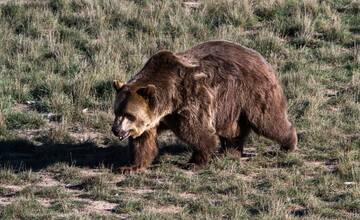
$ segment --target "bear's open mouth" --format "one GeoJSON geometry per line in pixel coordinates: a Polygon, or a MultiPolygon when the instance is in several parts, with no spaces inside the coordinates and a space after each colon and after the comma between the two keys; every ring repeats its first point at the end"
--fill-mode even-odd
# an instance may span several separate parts
{"type": "Polygon", "coordinates": [[[120,136],[118,136],[120,140],[121,141],[129,137],[130,136],[130,132],[125,132],[120,134],[118,135],[120,136]]]}

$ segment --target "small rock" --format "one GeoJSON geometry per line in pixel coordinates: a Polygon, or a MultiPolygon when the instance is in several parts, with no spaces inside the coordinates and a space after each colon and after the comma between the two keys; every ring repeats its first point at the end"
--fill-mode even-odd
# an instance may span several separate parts
{"type": "Polygon", "coordinates": [[[355,182],[344,182],[345,185],[355,185],[355,182]]]}
{"type": "Polygon", "coordinates": [[[325,90],[325,95],[329,97],[336,96],[338,93],[338,91],[332,89],[329,89],[325,90]]]}
{"type": "Polygon", "coordinates": [[[183,6],[190,8],[194,8],[195,9],[200,7],[200,3],[198,2],[183,2],[183,4],[182,2],[183,6]]]}
{"type": "Polygon", "coordinates": [[[26,101],[26,104],[29,105],[33,105],[37,102],[35,101],[26,101]]]}

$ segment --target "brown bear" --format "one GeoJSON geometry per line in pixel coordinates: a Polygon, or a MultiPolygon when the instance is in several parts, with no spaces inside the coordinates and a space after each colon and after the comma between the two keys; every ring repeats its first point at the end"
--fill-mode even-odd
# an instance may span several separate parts
{"type": "Polygon", "coordinates": [[[121,139],[129,138],[129,143],[132,154],[132,166],[120,168],[121,172],[129,172],[141,170],[149,166],[157,154],[157,147],[156,140],[158,133],[169,128],[178,137],[194,149],[189,163],[201,167],[207,164],[212,155],[217,149],[219,141],[224,148],[233,148],[242,153],[245,141],[251,130],[279,143],[283,151],[294,151],[297,147],[297,139],[296,130],[288,120],[286,101],[281,87],[272,68],[260,54],[253,50],[237,44],[225,41],[210,41],[198,45],[184,52],[176,53],[168,51],[161,51],[151,57],[140,71],[125,84],[115,80],[113,86],[116,91],[114,106],[115,119],[112,128],[113,133],[121,139]]]}

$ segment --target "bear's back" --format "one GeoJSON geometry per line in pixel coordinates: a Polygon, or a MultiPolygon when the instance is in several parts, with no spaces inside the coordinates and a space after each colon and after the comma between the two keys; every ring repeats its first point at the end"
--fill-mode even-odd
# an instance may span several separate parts
{"type": "Polygon", "coordinates": [[[234,62],[238,64],[242,64],[241,63],[249,65],[250,64],[262,65],[270,67],[268,63],[264,58],[264,57],[254,50],[238,44],[227,41],[216,40],[212,41],[208,41],[195,46],[184,52],[178,54],[182,56],[194,58],[198,60],[202,60],[204,58],[208,56],[215,56],[220,57],[229,61],[230,62],[234,62]]]}
{"type": "MultiPolygon", "coordinates": [[[[261,54],[254,50],[238,44],[227,41],[217,40],[212,41],[208,41],[197,45],[190,49],[177,54],[191,60],[192,59],[197,61],[201,63],[205,61],[205,62],[209,63],[209,60],[215,61],[220,60],[224,61],[223,64],[226,64],[226,66],[230,66],[232,70],[237,70],[230,73],[241,80],[246,81],[259,81],[260,83],[271,84],[278,84],[277,81],[275,72],[269,63],[265,59],[261,54]]],[[[217,74],[223,75],[222,78],[227,78],[227,72],[218,72],[217,74]]],[[[215,69],[218,67],[219,63],[213,62],[215,69]]]]}

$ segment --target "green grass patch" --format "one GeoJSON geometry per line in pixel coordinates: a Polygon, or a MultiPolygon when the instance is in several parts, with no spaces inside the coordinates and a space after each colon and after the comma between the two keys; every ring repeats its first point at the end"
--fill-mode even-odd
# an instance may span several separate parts
{"type": "Polygon", "coordinates": [[[6,115],[6,127],[9,129],[27,129],[32,128],[36,129],[41,127],[45,123],[42,117],[37,114],[34,113],[28,114],[21,112],[13,112],[15,113],[10,113],[6,115]]]}
{"type": "MultiPolygon", "coordinates": [[[[0,197],[8,202],[0,207],[2,219],[127,219],[321,219],[359,219],[359,139],[360,95],[359,4],[354,0],[302,1],[233,0],[181,2],[171,1],[134,0],[128,1],[50,0],[46,1],[9,1],[0,3],[0,166],[0,197]],[[146,172],[127,176],[109,173],[125,154],[111,133],[113,91],[110,83],[115,79],[127,80],[137,72],[151,55],[162,49],[180,52],[201,42],[216,39],[223,39],[233,41],[256,50],[272,65],[282,85],[288,101],[288,114],[298,131],[299,151],[293,154],[283,154],[275,143],[252,133],[244,152],[254,156],[239,159],[229,153],[215,156],[209,166],[197,172],[188,171],[181,168],[192,154],[186,150],[176,149],[174,154],[165,151],[146,172]],[[42,180],[43,170],[60,184],[54,186],[38,186],[42,180]],[[88,210],[91,201],[109,208],[109,210],[88,210]],[[94,167],[94,158],[103,159],[104,167],[94,167]],[[84,171],[96,169],[96,174],[87,176],[84,171]],[[22,139],[31,139],[25,143],[22,139]]],[[[172,138],[161,137],[160,147],[180,143],[172,138]]]]}

